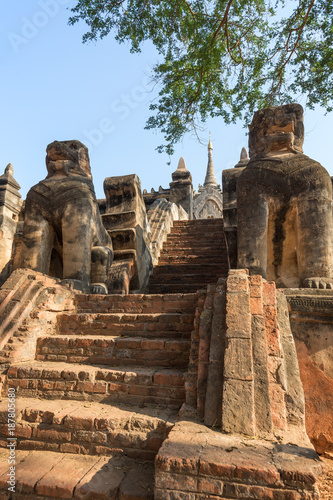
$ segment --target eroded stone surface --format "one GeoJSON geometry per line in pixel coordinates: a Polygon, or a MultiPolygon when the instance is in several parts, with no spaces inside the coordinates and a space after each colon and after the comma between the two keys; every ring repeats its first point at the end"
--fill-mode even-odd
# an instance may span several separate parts
{"type": "Polygon", "coordinates": [[[237,183],[240,175],[249,161],[246,149],[243,148],[240,156],[240,160],[233,169],[227,169],[222,171],[223,201],[223,215],[225,232],[228,245],[228,253],[230,262],[230,266],[232,269],[237,267],[237,183]]]}
{"type": "MultiPolygon", "coordinates": [[[[15,492],[25,498],[72,498],[90,500],[152,500],[154,465],[144,461],[138,462],[126,457],[115,456],[107,457],[74,455],[54,453],[49,451],[39,452],[17,451],[16,462],[16,483],[15,492]],[[136,492],[134,479],[138,479],[138,488],[136,492]],[[132,476],[135,469],[136,477],[132,476]]],[[[12,498],[7,489],[7,477],[8,467],[2,467],[8,456],[8,452],[0,452],[0,497],[6,499],[12,498]]]]}
{"type": "Polygon", "coordinates": [[[317,484],[319,491],[321,500],[331,500],[332,496],[333,486],[333,460],[325,458],[321,458],[324,465],[324,470],[323,474],[319,478],[317,484]]]}
{"type": "Polygon", "coordinates": [[[172,173],[172,181],[170,184],[170,196],[169,201],[176,204],[181,206],[187,213],[190,220],[193,216],[193,191],[192,178],[191,173],[187,170],[184,159],[181,157],[176,171],[172,173]]]}
{"type": "Polygon", "coordinates": [[[29,190],[26,200],[22,247],[20,251],[20,260],[19,267],[27,268],[67,280],[74,286],[82,290],[88,290],[91,283],[95,286],[95,291],[101,293],[107,279],[108,271],[113,257],[112,242],[102,223],[93,186],[88,153],[88,148],[78,141],[56,141],[48,145],[46,160],[48,175],[45,179],[29,190]]]}
{"type": "Polygon", "coordinates": [[[274,281],[281,287],[297,287],[301,285],[315,288],[332,287],[332,212],[331,208],[332,194],[332,184],[329,174],[320,164],[302,154],[302,147],[304,134],[303,121],[303,108],[297,104],[288,105],[262,110],[255,113],[250,129],[249,143],[250,149],[250,161],[240,176],[237,185],[238,243],[238,267],[250,269],[250,274],[257,274],[274,281]]]}
{"type": "Polygon", "coordinates": [[[0,285],[7,279],[12,271],[12,261],[13,243],[19,217],[19,213],[23,202],[19,193],[20,187],[13,176],[13,166],[9,163],[5,169],[4,174],[0,176],[0,285]]]}
{"type": "Polygon", "coordinates": [[[208,498],[263,498],[276,499],[280,498],[305,499],[318,499],[318,491],[314,483],[322,471],[321,461],[313,450],[289,444],[283,445],[275,441],[262,441],[234,435],[225,435],[213,431],[202,425],[182,421],[177,423],[159,451],[155,463],[155,498],[166,500],[173,498],[202,498],[206,495],[215,494],[208,498]]]}
{"type": "MultiPolygon", "coordinates": [[[[121,261],[124,263],[129,260],[132,260],[131,272],[126,272],[118,282],[117,286],[113,287],[112,293],[128,293],[129,288],[137,292],[144,291],[152,267],[151,242],[151,235],[148,223],[146,209],[141,190],[141,183],[137,175],[123,175],[125,176],[107,177],[104,181],[104,189],[106,197],[106,201],[105,214],[103,214],[103,222],[112,240],[115,253],[115,261],[121,261]]],[[[108,281],[112,281],[114,273],[118,271],[111,268],[111,273],[108,281]]]]}
{"type": "Polygon", "coordinates": [[[333,457],[333,421],[332,417],[333,405],[333,349],[332,345],[333,325],[333,292],[329,290],[288,290],[283,290],[288,300],[290,311],[290,321],[292,332],[296,340],[296,344],[301,380],[304,388],[306,413],[305,414],[307,432],[315,448],[318,453],[333,457]]]}
{"type": "Polygon", "coordinates": [[[165,242],[174,222],[178,220],[188,220],[188,213],[179,205],[170,202],[163,198],[154,201],[147,211],[148,220],[151,230],[152,254],[152,261],[154,266],[156,265],[164,242],[165,242]]]}

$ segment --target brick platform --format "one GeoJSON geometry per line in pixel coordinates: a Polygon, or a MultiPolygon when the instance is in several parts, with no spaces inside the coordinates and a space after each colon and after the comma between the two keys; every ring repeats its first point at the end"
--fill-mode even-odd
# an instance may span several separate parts
{"type": "MultiPolygon", "coordinates": [[[[25,498],[49,500],[74,498],[78,499],[103,500],[150,500],[154,499],[153,486],[154,467],[152,462],[136,461],[130,458],[117,456],[109,457],[70,455],[65,453],[18,451],[16,458],[16,472],[17,476],[16,493],[12,495],[8,493],[0,493],[1,500],[25,498]]],[[[8,455],[7,451],[0,450],[0,488],[3,492],[7,489],[7,475],[6,460],[8,455]]]]}
{"type": "Polygon", "coordinates": [[[161,448],[155,460],[155,500],[201,500],[209,498],[210,500],[231,499],[300,500],[320,499],[315,483],[316,477],[322,470],[322,465],[314,451],[291,444],[282,444],[277,441],[257,440],[235,435],[230,436],[211,430],[201,424],[183,421],[176,424],[161,448]]]}

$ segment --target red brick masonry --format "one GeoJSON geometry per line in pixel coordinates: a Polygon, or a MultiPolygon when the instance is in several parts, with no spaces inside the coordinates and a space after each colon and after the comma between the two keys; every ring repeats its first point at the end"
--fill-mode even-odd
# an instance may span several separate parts
{"type": "Polygon", "coordinates": [[[293,444],[282,444],[277,441],[257,440],[246,437],[222,434],[197,423],[183,421],[176,424],[163,444],[155,460],[155,500],[199,500],[208,498],[212,500],[229,499],[301,500],[319,499],[318,489],[314,484],[317,476],[322,470],[322,465],[313,449],[303,448],[293,444]]]}

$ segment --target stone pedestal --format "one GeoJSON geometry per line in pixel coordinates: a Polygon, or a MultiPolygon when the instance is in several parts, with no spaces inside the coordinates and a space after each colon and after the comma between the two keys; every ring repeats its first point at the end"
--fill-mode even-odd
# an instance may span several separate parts
{"type": "Polygon", "coordinates": [[[276,289],[274,282],[268,283],[260,276],[249,276],[247,270],[230,270],[227,279],[221,278],[216,285],[209,285],[200,317],[197,319],[198,335],[193,330],[190,356],[189,371],[186,377],[186,403],[196,408],[198,417],[203,419],[205,425],[221,427],[223,432],[233,434],[244,434],[262,438],[291,440],[296,443],[306,440],[305,421],[304,395],[298,367],[297,355],[289,322],[288,307],[285,295],[276,289]]]}
{"type": "Polygon", "coordinates": [[[11,272],[11,262],[14,238],[17,226],[18,218],[22,203],[21,195],[19,193],[20,187],[13,176],[13,168],[11,164],[9,164],[0,178],[0,285],[7,279],[11,272]]]}

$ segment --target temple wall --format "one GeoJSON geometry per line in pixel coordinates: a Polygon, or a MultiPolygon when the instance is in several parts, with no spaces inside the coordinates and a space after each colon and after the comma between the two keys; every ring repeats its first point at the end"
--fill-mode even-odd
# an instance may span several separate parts
{"type": "Polygon", "coordinates": [[[290,322],[296,346],[301,377],[305,395],[306,419],[306,430],[317,452],[333,457],[333,421],[332,417],[333,407],[333,290],[287,289],[284,292],[288,301],[290,313],[290,322]]]}

